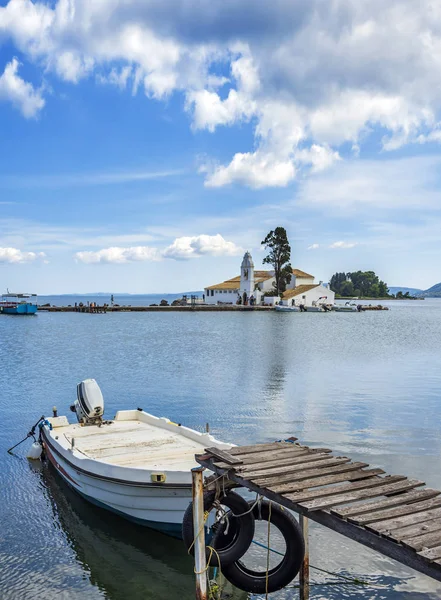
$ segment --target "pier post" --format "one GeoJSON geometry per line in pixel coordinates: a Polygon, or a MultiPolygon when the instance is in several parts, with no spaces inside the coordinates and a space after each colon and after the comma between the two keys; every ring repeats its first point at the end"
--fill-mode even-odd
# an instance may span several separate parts
{"type": "Polygon", "coordinates": [[[204,521],[203,492],[203,467],[197,467],[192,469],[192,484],[193,506],[193,526],[195,539],[194,544],[195,567],[196,579],[196,600],[207,600],[208,597],[207,592],[206,554],[205,540],[204,521]]]}
{"type": "Polygon", "coordinates": [[[301,514],[299,516],[299,522],[300,526],[303,536],[304,540],[305,550],[304,560],[301,567],[299,576],[300,592],[299,600],[309,600],[310,596],[310,592],[309,565],[309,531],[308,518],[301,514]]]}

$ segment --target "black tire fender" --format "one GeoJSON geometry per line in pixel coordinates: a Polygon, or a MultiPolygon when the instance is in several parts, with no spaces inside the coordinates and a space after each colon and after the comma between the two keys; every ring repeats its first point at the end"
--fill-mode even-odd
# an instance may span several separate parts
{"type": "Polygon", "coordinates": [[[290,583],[297,575],[303,562],[305,550],[304,539],[298,522],[288,510],[277,504],[271,502],[271,514],[269,501],[263,501],[254,508],[253,512],[255,520],[271,521],[280,531],[284,538],[286,546],[286,552],[284,557],[278,565],[268,571],[268,589],[266,589],[267,576],[266,571],[254,571],[245,566],[240,560],[225,566],[222,571],[225,577],[238,588],[251,593],[262,594],[274,592],[281,589],[290,583]]]}
{"type": "MultiPolygon", "coordinates": [[[[237,560],[248,550],[254,536],[254,516],[247,501],[236,493],[231,491],[218,499],[223,506],[228,507],[229,522],[227,535],[225,534],[226,524],[220,524],[215,530],[209,545],[217,551],[213,552],[207,546],[207,563],[211,567],[223,567],[237,560]],[[232,515],[244,515],[236,517],[232,515]]],[[[182,525],[182,536],[188,551],[194,555],[193,543],[194,539],[193,514],[193,502],[191,502],[185,512],[182,525]]],[[[216,497],[216,492],[204,492],[204,513],[212,510],[216,497]]]]}

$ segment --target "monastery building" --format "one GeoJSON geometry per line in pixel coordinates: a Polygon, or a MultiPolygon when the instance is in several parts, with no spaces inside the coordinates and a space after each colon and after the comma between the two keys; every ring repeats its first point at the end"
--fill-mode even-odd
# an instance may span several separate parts
{"type": "Polygon", "coordinates": [[[273,283],[275,282],[274,271],[255,270],[253,261],[250,253],[246,251],[241,266],[241,275],[215,285],[209,286],[204,289],[206,304],[274,304],[281,303],[287,305],[297,305],[313,306],[319,304],[334,304],[335,294],[325,284],[314,282],[314,276],[298,269],[293,269],[293,275],[282,298],[268,295],[274,288],[273,283]]]}

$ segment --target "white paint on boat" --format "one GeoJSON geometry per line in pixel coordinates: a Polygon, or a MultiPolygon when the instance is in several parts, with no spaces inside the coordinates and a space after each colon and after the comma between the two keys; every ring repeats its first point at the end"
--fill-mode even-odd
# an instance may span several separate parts
{"type": "Polygon", "coordinates": [[[198,466],[194,457],[196,453],[203,453],[205,448],[215,446],[221,449],[229,449],[233,445],[220,442],[207,433],[201,433],[174,423],[165,418],[159,418],[140,410],[118,411],[113,421],[104,422],[101,426],[93,425],[69,424],[66,416],[48,419],[52,426],[45,425],[42,432],[48,457],[62,477],[75,489],[89,500],[129,518],[156,528],[178,533],[182,521],[183,514],[191,498],[191,468],[198,466]]]}

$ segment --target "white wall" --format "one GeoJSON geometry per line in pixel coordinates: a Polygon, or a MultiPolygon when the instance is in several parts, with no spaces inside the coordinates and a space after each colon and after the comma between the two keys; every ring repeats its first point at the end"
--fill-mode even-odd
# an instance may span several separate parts
{"type": "Polygon", "coordinates": [[[223,303],[227,303],[236,304],[237,299],[238,295],[238,291],[228,290],[214,290],[214,296],[211,295],[212,290],[204,290],[205,296],[205,304],[216,305],[218,302],[223,303]]]}
{"type": "Polygon", "coordinates": [[[334,304],[335,298],[335,293],[328,288],[321,285],[320,285],[308,291],[303,294],[281,301],[285,305],[291,305],[293,298],[295,301],[295,305],[305,304],[305,306],[312,306],[314,302],[321,304],[323,303],[328,304],[334,304]],[[328,298],[321,300],[318,299],[324,296],[328,298]]]}
{"type": "Polygon", "coordinates": [[[280,299],[280,297],[276,296],[265,296],[264,299],[264,304],[274,306],[274,305],[279,303],[280,299]]]}
{"type": "Polygon", "coordinates": [[[296,287],[300,286],[301,285],[311,285],[315,283],[314,278],[315,277],[297,277],[296,280],[296,287]]]}

